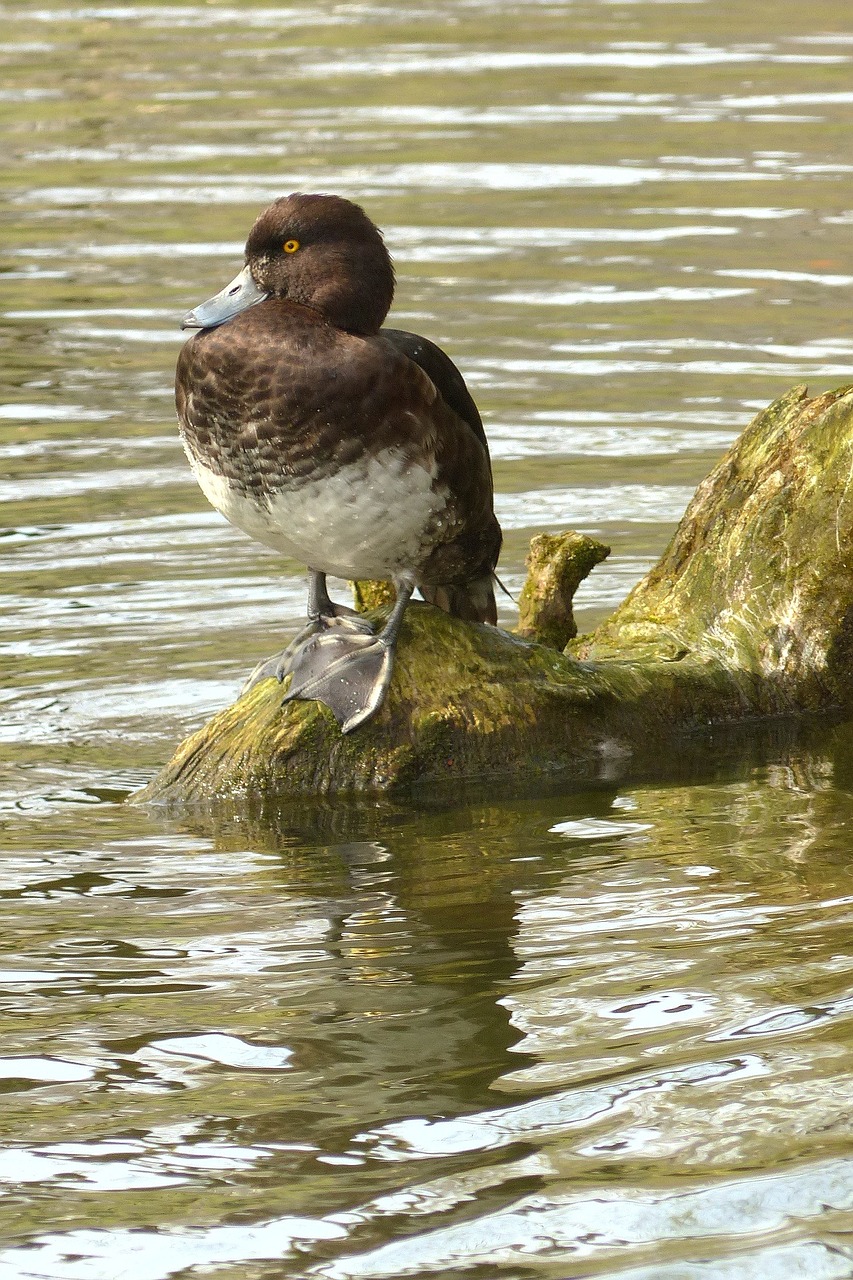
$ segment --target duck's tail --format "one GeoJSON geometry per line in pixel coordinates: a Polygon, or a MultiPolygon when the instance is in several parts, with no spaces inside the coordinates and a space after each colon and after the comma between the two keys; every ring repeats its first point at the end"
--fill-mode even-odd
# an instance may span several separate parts
{"type": "Polygon", "coordinates": [[[453,616],[468,621],[497,624],[497,609],[493,585],[494,575],[490,575],[471,579],[464,583],[433,585],[419,584],[419,589],[425,600],[453,616]]]}

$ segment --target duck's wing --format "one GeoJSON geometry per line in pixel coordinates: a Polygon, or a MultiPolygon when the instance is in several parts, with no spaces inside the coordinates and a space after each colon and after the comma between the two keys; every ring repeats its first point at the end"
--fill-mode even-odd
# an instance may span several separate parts
{"type": "Polygon", "coordinates": [[[417,584],[424,598],[457,618],[496,624],[497,616],[493,585],[494,570],[501,544],[501,531],[493,510],[492,478],[488,442],[480,415],[460,371],[440,347],[419,335],[400,330],[382,328],[379,335],[426,374],[450,413],[448,417],[457,427],[440,433],[436,459],[444,480],[453,491],[458,511],[465,515],[456,537],[438,546],[422,568],[417,584]],[[462,422],[470,429],[470,434],[461,427],[462,422]]]}
{"type": "Polygon", "coordinates": [[[488,457],[488,442],[479,412],[461,373],[451,359],[441,348],[424,337],[402,330],[384,328],[379,332],[392,346],[415,363],[425,372],[449,407],[466,422],[484,447],[488,457]]]}

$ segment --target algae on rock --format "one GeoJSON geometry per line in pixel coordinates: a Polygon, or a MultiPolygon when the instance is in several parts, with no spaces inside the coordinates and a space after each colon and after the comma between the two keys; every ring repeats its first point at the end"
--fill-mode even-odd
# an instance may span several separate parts
{"type": "MultiPolygon", "coordinates": [[[[272,680],[259,684],[181,744],[170,763],[135,799],[193,802],[223,795],[251,794],[261,799],[410,787],[444,779],[534,776],[559,771],[572,778],[594,778],[609,762],[704,724],[850,707],[853,666],[853,387],[811,399],[798,386],[756,417],[697,491],[661,560],[594,634],[571,642],[565,654],[554,648],[574,635],[570,598],[582,578],[608,553],[601,544],[575,533],[534,538],[528,582],[522,593],[522,637],[453,619],[428,605],[410,605],[401,634],[391,687],[376,718],[344,737],[329,710],[313,701],[282,704],[282,687],[272,680]]],[[[369,615],[380,623],[388,606],[369,615]]]]}

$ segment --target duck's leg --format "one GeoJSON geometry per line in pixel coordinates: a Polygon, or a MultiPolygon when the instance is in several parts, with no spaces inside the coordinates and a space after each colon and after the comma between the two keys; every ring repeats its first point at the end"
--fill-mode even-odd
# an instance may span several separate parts
{"type": "Polygon", "coordinates": [[[414,588],[414,582],[395,578],[397,598],[383,630],[377,635],[351,630],[324,630],[311,635],[303,644],[291,663],[293,679],[285,699],[319,700],[331,708],[344,734],[348,733],[370,718],[381,705],[391,677],[394,649],[404,614],[414,588]]]}
{"type": "Polygon", "coordinates": [[[336,629],[361,635],[373,636],[371,625],[354,610],[334,603],[328,593],[325,574],[309,568],[309,587],[307,609],[307,623],[293,639],[286,648],[258,664],[242,687],[241,695],[264,679],[274,678],[281,682],[292,668],[294,659],[301,647],[316,634],[336,629]]]}
{"type": "Polygon", "coordinates": [[[326,574],[309,568],[309,588],[307,610],[308,624],[293,641],[294,646],[310,631],[315,632],[323,628],[337,627],[354,630],[361,633],[373,633],[370,624],[354,609],[334,603],[329,596],[326,584],[326,574]]]}

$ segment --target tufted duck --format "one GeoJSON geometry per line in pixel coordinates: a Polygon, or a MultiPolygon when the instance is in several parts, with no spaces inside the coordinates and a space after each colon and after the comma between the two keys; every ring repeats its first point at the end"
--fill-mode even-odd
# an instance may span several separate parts
{"type": "Polygon", "coordinates": [[[232,523],[262,543],[309,566],[308,625],[285,651],[259,666],[250,681],[293,673],[287,698],[318,699],[330,706],[345,734],[367,720],[381,704],[390,679],[394,645],[413,589],[452,615],[474,621],[496,623],[493,577],[502,537],[494,512],[490,460],[481,419],[460,372],[440,348],[416,334],[382,327],[394,293],[394,270],[381,234],[359,206],[333,195],[297,194],[276,200],[258,216],[246,243],[245,266],[229,286],[185,316],[183,327],[201,330],[184,345],[177,364],[176,395],[181,435],[194,473],[208,500],[232,523]],[[326,588],[326,574],[349,579],[391,579],[397,600],[379,635],[356,613],[331,601],[326,588]]]}

